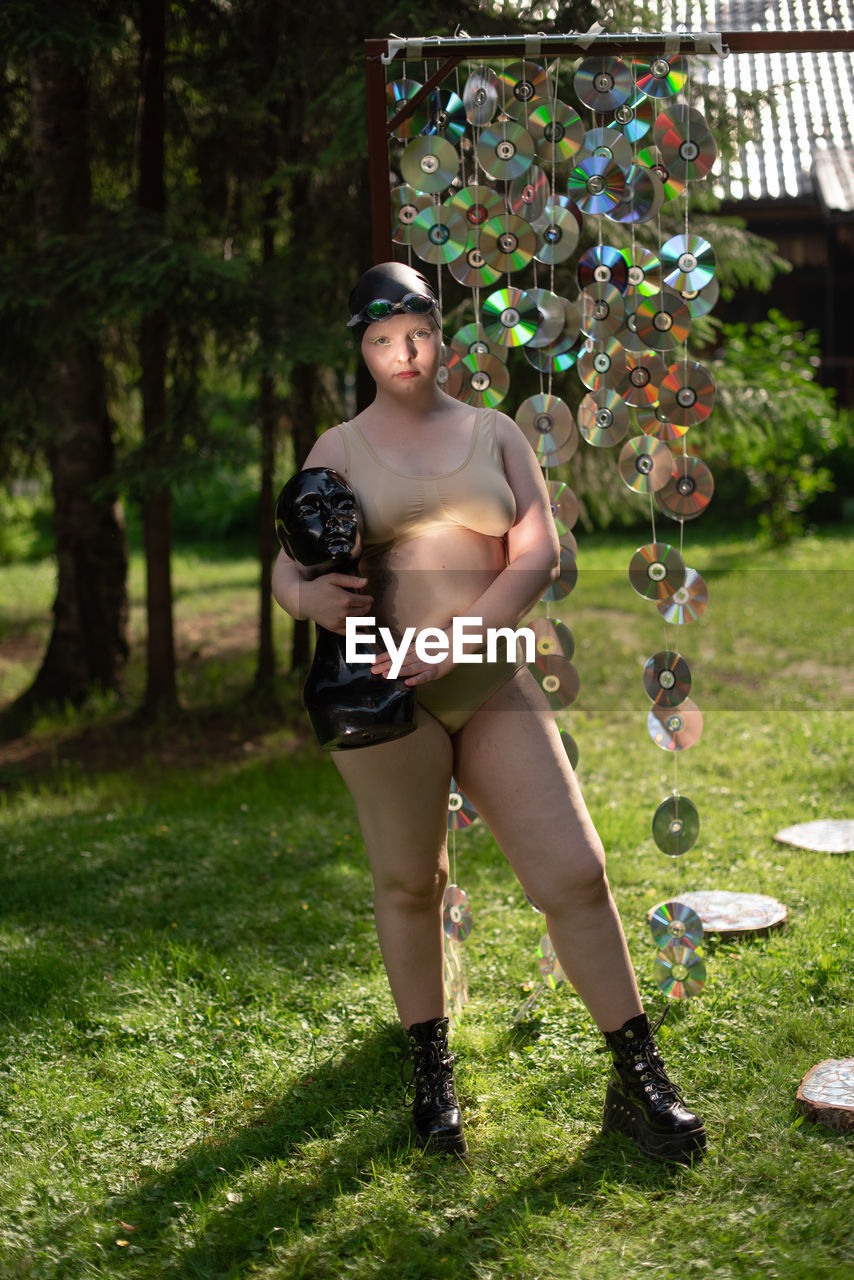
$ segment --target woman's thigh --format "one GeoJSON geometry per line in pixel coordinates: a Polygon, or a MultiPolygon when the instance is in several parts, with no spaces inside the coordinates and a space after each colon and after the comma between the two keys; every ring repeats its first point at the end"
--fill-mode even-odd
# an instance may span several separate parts
{"type": "Polygon", "coordinates": [[[585,805],[546,698],[527,669],[519,670],[454,736],[454,777],[484,819],[527,892],[546,911],[560,910],[563,898],[576,900],[583,891],[599,893],[604,882],[604,855],[600,840],[585,805]]]}

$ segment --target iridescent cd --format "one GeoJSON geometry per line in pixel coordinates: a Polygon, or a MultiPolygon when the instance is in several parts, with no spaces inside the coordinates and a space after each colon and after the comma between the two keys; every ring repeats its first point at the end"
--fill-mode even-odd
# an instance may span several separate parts
{"type": "Polygon", "coordinates": [[[634,590],[644,598],[659,601],[668,599],[684,584],[686,572],[684,562],[675,548],[668,544],[660,542],[653,542],[640,547],[633,555],[629,568],[629,579],[634,590]]]}
{"type": "Polygon", "coordinates": [[[498,77],[498,90],[501,107],[506,114],[514,119],[525,118],[529,109],[538,106],[540,99],[552,100],[554,96],[554,86],[546,70],[534,62],[526,61],[513,63],[503,68],[498,77]]]}
{"type": "Polygon", "coordinates": [[[594,283],[581,290],[579,297],[582,331],[595,340],[601,340],[616,335],[623,325],[625,314],[625,304],[620,290],[615,285],[594,283]]]}
{"type": "MultiPolygon", "coordinates": [[[[389,82],[386,86],[387,112],[387,120],[390,121],[398,114],[405,102],[415,96],[422,86],[418,81],[404,78],[389,82]]],[[[427,118],[423,105],[419,106],[397,126],[393,136],[403,140],[408,140],[419,135],[427,122],[427,118]]]]}
{"type": "Polygon", "coordinates": [[[708,591],[705,581],[697,571],[686,567],[684,584],[672,593],[669,599],[662,600],[657,606],[659,612],[667,623],[678,625],[685,625],[698,619],[705,610],[708,600],[708,591]]]}
{"type": "Polygon", "coordinates": [[[500,194],[488,185],[481,184],[466,185],[445,201],[445,207],[463,216],[470,236],[486,222],[504,212],[504,202],[500,194]]]}
{"type": "Polygon", "coordinates": [[[548,934],[545,934],[541,939],[537,949],[538,965],[541,976],[546,983],[553,988],[556,988],[566,980],[566,976],[555,953],[554,947],[548,934]]]}
{"type": "Polygon", "coordinates": [[[490,286],[498,282],[501,278],[501,272],[487,263],[482,251],[479,246],[471,244],[471,236],[464,254],[450,262],[449,269],[452,276],[460,283],[469,288],[490,286]]]}
{"type": "Polygon", "coordinates": [[[711,244],[700,236],[692,235],[675,235],[663,244],[661,250],[662,271],[665,283],[680,293],[701,289],[715,276],[716,256],[711,244]]]}
{"type": "Polygon", "coordinates": [[[676,104],[660,114],[655,123],[655,138],[661,152],[664,163],[676,179],[683,181],[701,179],[709,173],[717,157],[716,143],[701,113],[682,104],[676,104]]]}
{"type": "Polygon", "coordinates": [[[577,221],[569,209],[558,203],[557,199],[549,199],[546,204],[543,213],[533,226],[537,236],[537,247],[535,255],[537,261],[549,264],[559,263],[569,257],[575,250],[580,234],[577,221]]]}
{"type": "Polygon", "coordinates": [[[448,830],[461,830],[466,829],[476,822],[479,816],[477,810],[463,793],[457,787],[452,777],[448,805],[448,830]]]}
{"type": "Polygon", "coordinates": [[[658,111],[654,120],[653,135],[655,144],[660,147],[662,140],[675,132],[681,137],[699,137],[709,133],[708,123],[702,112],[684,102],[680,101],[662,107],[657,103],[658,111]]]}
{"type": "Polygon", "coordinates": [[[391,190],[391,200],[394,223],[392,238],[396,244],[411,244],[412,225],[418,213],[431,206],[432,202],[429,194],[416,192],[408,183],[402,183],[391,190]]]}
{"type": "Polygon", "coordinates": [[[445,934],[449,937],[461,941],[467,938],[471,931],[473,922],[472,911],[467,894],[462,889],[455,885],[448,885],[444,891],[443,908],[443,926],[445,934]]]}
{"type": "Polygon", "coordinates": [[[577,277],[580,290],[594,283],[611,284],[623,292],[628,285],[628,269],[626,261],[618,249],[608,245],[600,244],[587,250],[580,256],[577,266],[577,277]]]}
{"type": "Polygon", "coordinates": [[[541,101],[528,115],[527,127],[535,141],[536,153],[541,162],[548,167],[570,160],[581,147],[585,131],[584,125],[578,113],[573,108],[558,100],[541,101]]]}
{"type": "Polygon", "coordinates": [[[422,209],[416,216],[412,224],[410,242],[414,251],[422,260],[434,263],[449,263],[463,254],[468,238],[465,221],[460,215],[449,211],[447,207],[439,205],[422,209]]]}
{"type": "Polygon", "coordinates": [[[526,220],[509,213],[488,220],[481,229],[479,244],[487,263],[504,274],[509,274],[525,267],[531,260],[537,245],[537,239],[534,231],[526,220]]]}
{"type": "Polygon", "coordinates": [[[703,718],[699,708],[690,698],[686,698],[678,707],[672,708],[652,706],[649,710],[647,724],[649,733],[654,742],[662,749],[675,752],[688,749],[694,746],[702,734],[703,718]]]}
{"type": "Polygon", "coordinates": [[[578,337],[574,339],[567,337],[554,344],[540,348],[533,348],[531,343],[522,348],[526,359],[529,364],[540,372],[549,373],[566,372],[575,365],[582,346],[582,339],[578,337]]]}
{"type": "Polygon", "coordinates": [[[436,376],[436,382],[445,393],[455,398],[459,398],[463,385],[463,377],[464,373],[461,363],[461,356],[452,351],[448,351],[443,346],[443,359],[436,376]]]}
{"type": "Polygon", "coordinates": [[[637,152],[634,158],[636,164],[650,169],[657,178],[661,184],[665,201],[670,201],[678,197],[684,192],[686,183],[673,174],[665,162],[659,148],[654,145],[650,145],[637,152]]]}
{"type": "Polygon", "coordinates": [[[495,407],[504,399],[509,388],[510,376],[506,364],[491,355],[471,354],[461,358],[462,384],[457,397],[466,403],[473,404],[479,407],[495,407]]]}
{"type": "Polygon", "coordinates": [[[692,950],[701,945],[704,933],[701,917],[690,906],[678,900],[671,900],[660,904],[654,909],[649,918],[649,925],[652,936],[659,948],[669,947],[675,944],[692,950]]]}
{"type": "Polygon", "coordinates": [[[707,974],[704,961],[696,953],[694,949],[674,944],[659,951],[653,967],[653,977],[660,990],[670,999],[680,999],[691,998],[700,994],[705,984],[707,974]]]}
{"type": "Polygon", "coordinates": [[[470,75],[463,90],[463,102],[469,122],[477,127],[488,124],[492,119],[498,106],[499,96],[498,79],[494,71],[490,68],[483,66],[470,75]]]}
{"type": "Polygon", "coordinates": [[[652,823],[652,835],[659,849],[668,856],[675,857],[683,855],[695,844],[699,833],[699,817],[697,809],[689,799],[679,795],[674,795],[662,802],[655,811],[652,823]]]}
{"type": "Polygon", "coordinates": [[[634,408],[647,408],[658,403],[660,385],[667,373],[667,368],[661,358],[654,352],[647,350],[643,353],[632,351],[626,353],[626,373],[627,389],[623,391],[623,397],[628,405],[634,408]]]}
{"type": "Polygon", "coordinates": [[[626,171],[626,182],[624,195],[617,205],[604,215],[613,221],[627,224],[631,223],[640,224],[650,222],[660,212],[665,200],[665,190],[660,178],[653,170],[639,164],[631,164],[626,171]]]}
{"type": "Polygon", "coordinates": [[[672,422],[689,427],[705,420],[712,411],[715,401],[715,384],[707,368],[696,362],[680,361],[669,366],[667,375],[660,385],[659,405],[662,413],[672,422]]]}
{"type": "Polygon", "coordinates": [[[693,317],[703,316],[711,312],[718,300],[720,291],[720,286],[717,278],[713,278],[706,286],[699,290],[693,291],[682,291],[682,297],[693,317]]]}
{"type": "Polygon", "coordinates": [[[453,145],[444,138],[420,136],[409,143],[400,157],[400,170],[404,180],[419,192],[435,193],[447,188],[456,176],[459,168],[459,156],[453,145]]]}
{"type": "Polygon", "coordinates": [[[490,341],[481,325],[472,323],[463,326],[453,334],[450,345],[453,351],[461,357],[471,354],[492,355],[505,363],[507,359],[507,350],[490,341]]]}
{"type": "Polygon", "coordinates": [[[680,654],[671,650],[662,650],[651,656],[646,662],[643,672],[643,682],[646,693],[655,705],[666,707],[678,706],[689,695],[692,684],[691,672],[687,662],[680,654]]]}
{"type": "Polygon", "coordinates": [[[576,71],[573,83],[576,94],[583,103],[597,112],[611,112],[627,101],[633,94],[635,87],[631,70],[627,64],[615,57],[591,56],[583,60],[576,71]]]}
{"type": "Polygon", "coordinates": [[[673,458],[666,444],[650,436],[643,435],[629,440],[624,444],[618,459],[618,469],[623,482],[633,491],[639,493],[651,493],[662,488],[671,475],[673,458]]]}
{"type": "Polygon", "coordinates": [[[560,729],[560,737],[567,755],[570,765],[574,772],[577,768],[579,757],[579,749],[577,743],[568,731],[560,729]]]}
{"type": "Polygon", "coordinates": [[[585,133],[583,141],[576,158],[576,163],[580,163],[590,157],[598,157],[616,163],[624,173],[628,170],[632,163],[633,159],[631,146],[619,130],[603,126],[590,129],[585,133]]]}
{"type": "MultiPolygon", "coordinates": [[[[546,591],[541,598],[544,602],[555,602],[565,598],[574,588],[577,582],[578,570],[575,556],[569,548],[560,543],[559,576],[546,591]]],[[[550,690],[545,690],[548,695],[550,690]]]]}
{"type": "Polygon", "coordinates": [[[426,135],[437,135],[456,143],[465,132],[467,119],[463,102],[455,92],[442,89],[433,89],[425,102],[429,112],[428,121],[422,131],[426,135]]]}
{"type": "Polygon", "coordinates": [[[629,416],[628,409],[618,392],[607,389],[587,393],[577,410],[577,422],[579,432],[589,444],[598,447],[607,447],[619,442],[626,435],[629,424],[629,416]]]}
{"type": "Polygon", "coordinates": [[[624,198],[626,183],[625,173],[614,161],[602,156],[591,156],[575,164],[568,177],[568,194],[579,209],[588,214],[607,214],[624,198]]]}
{"type": "Polygon", "coordinates": [[[516,414],[516,421],[536,454],[540,465],[544,467],[556,465],[569,460],[576,450],[579,443],[571,412],[563,400],[556,396],[540,394],[529,398],[523,402],[516,414]]]}
{"type": "Polygon", "coordinates": [[[549,656],[558,656],[570,661],[573,657],[575,646],[573,636],[566,624],[559,620],[546,617],[541,617],[534,620],[530,625],[536,637],[536,663],[540,662],[541,658],[549,656]]]}
{"type": "Polygon", "coordinates": [[[653,59],[648,68],[641,66],[636,67],[636,89],[650,98],[663,99],[673,97],[680,92],[688,77],[688,63],[685,58],[674,55],[669,57],[659,56],[653,59]]]}
{"type": "Polygon", "coordinates": [[[534,154],[534,142],[526,130],[511,121],[500,121],[483,129],[477,143],[477,157],[486,174],[493,179],[510,180],[518,177],[532,166],[534,154]]]}
{"type": "Polygon", "coordinates": [[[549,500],[552,514],[559,537],[571,531],[577,521],[579,513],[579,505],[578,500],[574,492],[566,482],[554,480],[548,483],[549,500]]]}
{"type": "Polygon", "coordinates": [[[649,348],[642,342],[637,333],[637,308],[644,295],[635,288],[630,286],[623,295],[625,311],[623,326],[616,335],[626,350],[637,353],[648,352],[649,348]]]}
{"type": "Polygon", "coordinates": [[[542,169],[534,164],[520,177],[513,180],[510,185],[507,202],[510,212],[530,223],[536,221],[542,214],[551,192],[550,181],[542,169]]]}
{"type": "Polygon", "coordinates": [[[580,688],[580,678],[576,669],[570,660],[558,655],[538,655],[536,662],[529,668],[545,694],[552,710],[558,710],[576,701],[580,688]]]}
{"type": "Polygon", "coordinates": [[[566,324],[566,311],[568,300],[548,290],[537,288],[530,288],[526,291],[534,301],[540,316],[538,328],[528,345],[535,347],[548,346],[557,340],[563,332],[566,324]]]}
{"type": "Polygon", "coordinates": [[[711,500],[714,490],[713,476],[706,464],[696,457],[684,455],[674,458],[673,473],[666,483],[656,494],[657,502],[666,513],[677,519],[692,519],[703,513],[711,500]]]}
{"type": "Polygon", "coordinates": [[[647,347],[659,351],[670,351],[682,345],[687,338],[691,325],[691,313],[679,294],[669,289],[663,289],[660,293],[641,300],[636,309],[636,330],[639,338],[647,347]]]}
{"type": "Polygon", "coordinates": [[[608,338],[598,341],[588,339],[578,359],[577,370],[582,383],[592,391],[607,388],[624,395],[627,375],[626,366],[626,352],[616,338],[608,338]]]}
{"type": "Polygon", "coordinates": [[[534,301],[525,291],[509,286],[489,294],[483,302],[481,320],[488,338],[501,346],[512,347],[526,344],[536,332],[539,321],[539,314],[534,301]]]}
{"type": "Polygon", "coordinates": [[[651,100],[643,96],[633,102],[631,97],[614,112],[612,127],[619,128],[629,142],[634,143],[639,141],[648,134],[654,123],[656,108],[651,100]]]}
{"type": "Polygon", "coordinates": [[[644,433],[666,442],[680,440],[690,428],[677,424],[673,424],[660,410],[660,406],[657,404],[648,408],[636,407],[636,413],[638,424],[644,433]]]}

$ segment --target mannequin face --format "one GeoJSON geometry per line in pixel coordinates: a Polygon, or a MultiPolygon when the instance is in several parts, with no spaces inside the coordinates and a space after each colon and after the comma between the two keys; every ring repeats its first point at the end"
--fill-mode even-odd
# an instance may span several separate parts
{"type": "Polygon", "coordinates": [[[308,468],[294,476],[284,488],[277,504],[276,517],[277,530],[285,550],[297,561],[306,566],[319,567],[336,561],[356,559],[361,552],[361,529],[355,495],[339,474],[329,468],[308,468]]]}
{"type": "Polygon", "coordinates": [[[415,316],[407,314],[395,314],[387,319],[369,325],[363,336],[361,350],[367,366],[378,387],[397,395],[409,395],[434,382],[441,362],[441,332],[432,316],[415,316]]]}

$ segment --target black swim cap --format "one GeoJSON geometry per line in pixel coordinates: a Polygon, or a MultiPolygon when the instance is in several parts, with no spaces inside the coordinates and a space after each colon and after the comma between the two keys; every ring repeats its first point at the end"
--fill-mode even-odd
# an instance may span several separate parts
{"type": "Polygon", "coordinates": [[[383,298],[392,303],[400,302],[409,294],[425,296],[433,300],[436,306],[430,311],[439,326],[438,301],[433,287],[423,274],[406,264],[397,262],[386,262],[368,269],[360,278],[351,292],[349,301],[351,317],[350,326],[360,344],[370,321],[362,320],[353,323],[353,318],[359,316],[370,303],[383,298]]]}

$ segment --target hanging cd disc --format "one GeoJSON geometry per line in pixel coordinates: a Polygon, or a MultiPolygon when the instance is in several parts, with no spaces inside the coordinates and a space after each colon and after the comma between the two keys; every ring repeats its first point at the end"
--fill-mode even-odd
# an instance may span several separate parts
{"type": "Polygon", "coordinates": [[[436,382],[445,393],[455,398],[460,398],[460,394],[463,384],[463,371],[461,363],[461,358],[458,354],[443,347],[443,359],[436,376],[436,382]]]}
{"type": "Polygon", "coordinates": [[[652,823],[652,835],[659,849],[668,856],[677,857],[687,852],[696,842],[699,832],[699,817],[697,809],[689,799],[679,795],[674,795],[662,802],[655,811],[652,823]]]}
{"type": "Polygon", "coordinates": [[[391,190],[391,199],[393,219],[393,228],[392,239],[396,244],[411,244],[412,225],[419,212],[430,207],[432,203],[429,195],[417,192],[408,183],[402,183],[391,190]]]}
{"type": "Polygon", "coordinates": [[[464,253],[459,257],[450,262],[449,269],[452,276],[461,284],[470,288],[490,286],[498,282],[501,278],[501,271],[491,266],[487,263],[482,251],[477,245],[472,245],[470,236],[468,245],[464,253]]]}
{"type": "Polygon", "coordinates": [[[607,447],[619,442],[626,435],[629,424],[628,409],[618,392],[607,389],[588,392],[577,409],[577,422],[579,432],[588,443],[596,447],[607,447]]]}
{"type": "Polygon", "coordinates": [[[653,967],[653,977],[660,990],[670,999],[685,999],[694,997],[700,994],[706,982],[707,973],[704,961],[693,949],[673,944],[659,951],[653,967]]]}
{"type": "Polygon", "coordinates": [[[686,182],[671,171],[657,146],[649,145],[638,151],[634,158],[636,164],[650,169],[657,178],[661,184],[665,202],[678,198],[685,190],[686,182]]]}
{"type": "Polygon", "coordinates": [[[549,481],[548,486],[549,498],[552,514],[559,537],[571,531],[577,521],[579,513],[579,505],[578,500],[574,492],[565,481],[549,481]]]}
{"type": "Polygon", "coordinates": [[[535,632],[537,661],[546,656],[557,656],[571,661],[575,648],[574,639],[570,630],[562,621],[546,617],[541,617],[534,620],[531,624],[531,629],[535,632]]]}
{"type": "Polygon", "coordinates": [[[462,383],[457,398],[467,403],[482,407],[495,407],[503,401],[509,388],[510,376],[506,364],[491,355],[473,354],[463,357],[460,362],[462,383]]]}
{"type": "Polygon", "coordinates": [[[463,90],[463,101],[468,121],[475,126],[482,126],[490,123],[497,109],[499,98],[498,78],[491,68],[483,66],[479,68],[470,75],[463,90]]]}
{"type": "Polygon", "coordinates": [[[422,131],[426,136],[436,135],[455,143],[465,134],[467,119],[463,102],[455,92],[442,89],[433,89],[425,102],[429,113],[427,122],[422,131]]]}
{"type": "Polygon", "coordinates": [[[548,290],[530,287],[527,292],[534,301],[540,316],[540,321],[536,332],[527,346],[540,347],[547,346],[556,341],[563,331],[565,326],[568,300],[548,290]]]}
{"type": "Polygon", "coordinates": [[[643,435],[629,440],[623,445],[618,461],[618,469],[623,482],[635,493],[650,493],[662,488],[671,475],[673,458],[666,444],[650,436],[643,435]]]}
{"type": "Polygon", "coordinates": [[[626,373],[626,352],[616,338],[605,338],[598,342],[589,337],[578,359],[578,375],[584,385],[592,391],[598,391],[604,387],[621,395],[625,395],[626,373]]]}
{"type": "Polygon", "coordinates": [[[481,325],[473,323],[463,326],[452,335],[450,344],[453,351],[460,357],[472,354],[491,355],[506,363],[507,357],[507,350],[490,341],[481,325]]]}
{"type": "Polygon", "coordinates": [[[565,749],[570,766],[574,772],[577,768],[579,757],[579,749],[577,743],[568,731],[561,729],[560,734],[561,741],[565,749]]]}
{"type": "Polygon", "coordinates": [[[698,619],[705,610],[708,600],[708,591],[705,581],[697,571],[686,567],[684,584],[672,593],[669,599],[662,600],[657,606],[659,612],[667,623],[679,625],[685,625],[698,619]]]}
{"type": "Polygon", "coordinates": [[[616,335],[627,351],[638,353],[648,352],[650,350],[637,334],[637,308],[643,296],[637,289],[630,286],[623,295],[625,311],[623,326],[616,335]]]}
{"type": "Polygon", "coordinates": [[[659,601],[667,599],[685,582],[685,568],[683,560],[675,548],[668,544],[660,542],[653,542],[640,547],[633,556],[629,568],[629,579],[634,590],[644,598],[659,601]]]}
{"type": "Polygon", "coordinates": [[[577,670],[569,660],[558,655],[538,655],[536,662],[529,668],[545,694],[552,710],[559,710],[563,707],[570,705],[577,699],[580,688],[580,680],[577,670]]]}
{"type": "Polygon", "coordinates": [[[703,719],[699,708],[690,698],[686,698],[678,707],[670,708],[652,706],[648,714],[647,725],[649,733],[653,740],[661,749],[675,752],[691,748],[698,742],[702,733],[703,719]]]}
{"type": "Polygon", "coordinates": [[[624,198],[626,182],[625,173],[614,161],[602,156],[591,156],[576,163],[570,172],[568,180],[568,194],[582,212],[594,215],[608,213],[624,198]]]}
{"type": "Polygon", "coordinates": [[[660,178],[652,169],[636,164],[631,164],[626,170],[626,182],[623,197],[610,211],[606,211],[605,216],[614,222],[641,224],[650,222],[660,211],[665,201],[665,190],[660,178]]]}
{"type": "Polygon", "coordinates": [[[404,181],[420,192],[436,193],[448,187],[457,175],[459,167],[459,156],[453,145],[444,138],[420,136],[408,144],[400,158],[400,170],[404,181]]]}
{"type": "Polygon", "coordinates": [[[720,287],[717,278],[713,278],[708,284],[701,289],[694,291],[682,291],[681,295],[693,317],[702,316],[709,313],[716,306],[719,297],[720,287]]]}
{"type": "Polygon", "coordinates": [[[532,166],[534,154],[534,143],[529,133],[519,125],[509,121],[500,121],[483,129],[477,142],[477,158],[486,174],[493,179],[510,180],[517,178],[532,166]]]}
{"type": "Polygon", "coordinates": [[[691,324],[691,315],[680,295],[669,289],[664,289],[658,294],[641,300],[636,309],[636,329],[638,336],[649,348],[659,351],[670,351],[683,344],[687,338],[691,324]]]}
{"type": "Polygon", "coordinates": [[[559,962],[549,935],[545,934],[540,941],[537,952],[539,969],[543,980],[554,989],[560,986],[566,979],[566,975],[559,962]]]}
{"type": "Polygon", "coordinates": [[[644,96],[639,97],[633,95],[615,110],[611,127],[619,128],[630,143],[636,143],[646,136],[653,127],[657,108],[652,101],[644,96]]]}
{"type": "Polygon", "coordinates": [[[579,336],[574,339],[567,337],[554,344],[544,347],[535,349],[529,343],[522,348],[528,363],[540,372],[549,373],[566,372],[575,365],[582,346],[582,340],[579,336]]]}
{"type": "Polygon", "coordinates": [[[680,440],[687,432],[689,427],[672,423],[660,410],[660,406],[656,404],[647,408],[636,406],[635,411],[639,426],[644,433],[666,442],[680,440]]]}
{"type": "MultiPolygon", "coordinates": [[[[386,86],[387,120],[391,121],[398,113],[406,101],[412,98],[422,87],[421,83],[412,79],[405,78],[389,82],[386,86]]],[[[422,103],[396,127],[393,137],[403,140],[408,140],[419,135],[427,122],[427,117],[422,103]]]]}
{"type": "Polygon", "coordinates": [[[622,327],[625,315],[625,304],[620,290],[615,285],[594,283],[581,290],[579,297],[582,331],[595,340],[601,340],[615,335],[622,327]]]}
{"type": "Polygon", "coordinates": [[[581,147],[585,131],[584,124],[575,109],[558,100],[541,101],[528,115],[527,127],[535,142],[536,153],[539,159],[547,168],[571,160],[581,147]]]}
{"type": "Polygon", "coordinates": [[[713,379],[707,369],[699,363],[688,361],[680,361],[669,366],[667,374],[660,387],[659,404],[662,412],[672,422],[689,427],[705,420],[712,411],[715,401],[715,387],[713,379]]]}
{"type": "Polygon", "coordinates": [[[544,602],[554,602],[564,599],[574,588],[577,582],[578,570],[575,556],[569,548],[560,544],[559,576],[546,591],[541,598],[544,602]]]}
{"type": "Polygon", "coordinates": [[[526,344],[536,332],[539,322],[539,315],[535,303],[525,291],[509,286],[489,294],[483,303],[481,320],[488,338],[501,346],[510,347],[526,344]]]}
{"type": "Polygon", "coordinates": [[[704,933],[702,921],[696,911],[685,903],[677,900],[672,900],[660,904],[650,913],[649,922],[651,934],[659,948],[677,945],[693,950],[702,944],[704,933]]]}
{"type": "Polygon", "coordinates": [[[466,939],[470,934],[473,922],[472,912],[467,893],[457,886],[448,884],[445,889],[443,903],[443,926],[445,934],[449,937],[459,941],[466,939]]]}
{"type": "Polygon", "coordinates": [[[460,215],[448,211],[447,206],[431,206],[418,212],[412,224],[410,242],[413,250],[422,260],[433,263],[448,263],[461,256],[467,244],[467,230],[464,220],[460,215]]]}
{"type": "Polygon", "coordinates": [[[626,138],[619,130],[608,127],[597,127],[586,131],[582,144],[576,157],[576,164],[590,157],[598,157],[616,163],[625,174],[633,162],[632,149],[626,138]]]}
{"type": "Polygon", "coordinates": [[[465,830],[476,822],[479,816],[476,809],[468,799],[456,786],[454,779],[452,777],[448,806],[448,830],[465,830]]]}
{"type": "Polygon", "coordinates": [[[530,168],[520,177],[511,182],[507,201],[510,212],[530,223],[536,221],[542,214],[551,192],[550,181],[542,169],[533,163],[530,168]]]}
{"type": "Polygon", "coordinates": [[[533,226],[537,234],[537,247],[535,255],[537,261],[549,264],[558,263],[571,256],[577,245],[580,233],[578,223],[570,209],[558,202],[558,198],[553,198],[547,201],[543,213],[533,226]]]}
{"type": "Polygon", "coordinates": [[[605,113],[613,111],[630,98],[635,90],[631,68],[617,57],[590,56],[581,62],[575,74],[573,84],[576,93],[582,103],[597,112],[605,113]]]}
{"type": "Polygon", "coordinates": [[[682,101],[664,104],[656,104],[657,111],[653,127],[653,138],[655,145],[660,147],[663,139],[674,131],[681,137],[699,137],[709,133],[709,126],[706,118],[700,110],[682,101]]]}
{"type": "Polygon", "coordinates": [[[445,207],[461,215],[465,220],[470,235],[490,219],[504,212],[504,202],[500,194],[486,184],[472,184],[461,188],[445,201],[445,207]]]}
{"type": "Polygon", "coordinates": [[[648,349],[645,353],[626,352],[626,375],[627,389],[623,391],[623,396],[627,404],[635,408],[647,408],[657,404],[659,400],[659,387],[667,373],[667,367],[659,356],[648,349]]]}
{"type": "Polygon", "coordinates": [[[688,77],[688,60],[676,55],[668,57],[660,56],[654,58],[647,69],[640,66],[636,69],[636,89],[650,98],[663,99],[674,97],[681,91],[688,77]]]}
{"type": "Polygon", "coordinates": [[[565,402],[555,395],[539,394],[524,401],[517,412],[516,421],[535,453],[541,466],[545,467],[557,465],[568,460],[576,451],[578,444],[577,434],[571,412],[565,402]]]}
{"type": "Polygon", "coordinates": [[[643,673],[643,682],[646,693],[655,705],[666,707],[678,706],[689,695],[692,684],[691,670],[684,658],[673,650],[662,650],[651,656],[646,662],[643,673]]]}
{"type": "Polygon", "coordinates": [[[663,244],[661,250],[662,271],[665,283],[678,292],[698,290],[708,284],[715,275],[716,257],[711,244],[700,236],[693,235],[675,235],[663,244]]]}
{"type": "Polygon", "coordinates": [[[535,232],[526,220],[512,214],[506,213],[502,216],[491,219],[481,227],[479,245],[489,266],[506,274],[520,270],[532,260],[537,244],[535,232]]]}
{"type": "Polygon", "coordinates": [[[503,68],[498,77],[499,102],[503,111],[513,119],[526,118],[529,110],[539,105],[539,99],[551,100],[555,97],[553,84],[545,69],[532,61],[514,62],[503,68]]]}
{"type": "Polygon", "coordinates": [[[717,157],[717,149],[715,141],[702,114],[684,104],[674,104],[658,116],[654,129],[656,142],[661,152],[664,163],[677,180],[686,181],[704,178],[711,171],[717,157]]]}
{"type": "Polygon", "coordinates": [[[674,458],[673,474],[658,492],[656,498],[659,505],[666,513],[677,519],[692,519],[703,513],[711,500],[714,490],[713,476],[707,465],[698,458],[685,455],[674,458]]]}
{"type": "Polygon", "coordinates": [[[628,283],[628,269],[626,261],[618,249],[602,244],[588,249],[580,256],[577,266],[577,277],[580,290],[592,284],[612,284],[623,293],[628,283]]]}

